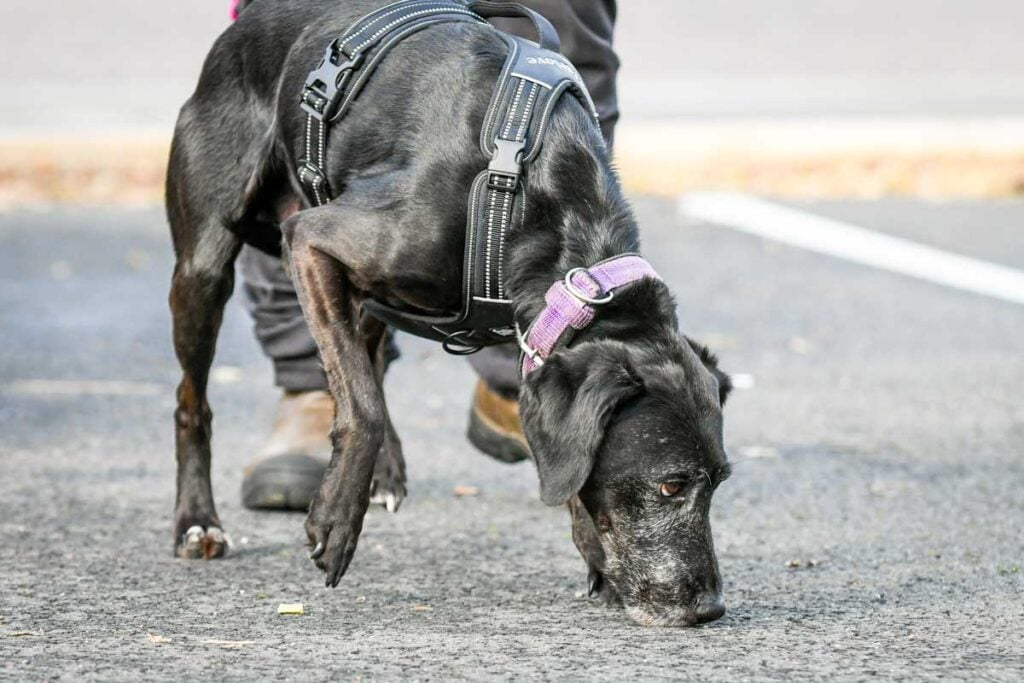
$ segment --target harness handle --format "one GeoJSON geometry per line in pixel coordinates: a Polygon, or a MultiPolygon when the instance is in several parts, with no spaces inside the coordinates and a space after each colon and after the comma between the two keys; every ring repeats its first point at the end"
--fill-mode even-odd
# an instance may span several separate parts
{"type": "Polygon", "coordinates": [[[538,36],[538,43],[541,48],[558,53],[560,52],[560,39],[556,30],[549,20],[537,12],[518,3],[492,0],[474,0],[467,5],[469,9],[484,18],[515,18],[519,17],[529,19],[533,24],[538,36]]]}

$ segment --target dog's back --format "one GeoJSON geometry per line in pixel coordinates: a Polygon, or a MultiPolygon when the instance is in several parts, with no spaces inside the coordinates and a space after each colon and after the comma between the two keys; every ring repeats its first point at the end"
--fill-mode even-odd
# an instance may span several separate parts
{"type": "MultiPolygon", "coordinates": [[[[409,249],[432,248],[444,265],[459,268],[466,213],[465,199],[474,176],[488,163],[477,143],[484,115],[507,49],[503,41],[487,27],[464,23],[439,24],[404,40],[388,54],[343,120],[331,126],[326,172],[335,197],[346,196],[371,210],[394,212],[393,226],[414,222],[420,245],[409,244],[409,249]]],[[[201,122],[198,146],[240,159],[230,185],[217,182],[218,199],[226,213],[238,222],[241,236],[261,214],[278,223],[299,207],[291,176],[306,152],[303,146],[307,120],[299,105],[299,94],[308,72],[318,64],[327,45],[362,15],[386,4],[388,0],[258,0],[246,6],[238,20],[219,37],[206,60],[196,92],[183,109],[178,131],[201,122]]]]}

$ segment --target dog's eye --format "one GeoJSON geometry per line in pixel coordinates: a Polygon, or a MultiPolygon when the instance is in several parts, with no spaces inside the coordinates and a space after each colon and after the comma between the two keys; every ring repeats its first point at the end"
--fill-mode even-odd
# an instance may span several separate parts
{"type": "Polygon", "coordinates": [[[678,496],[682,492],[684,487],[682,483],[678,482],[665,482],[660,484],[659,491],[662,497],[671,498],[678,496]]]}

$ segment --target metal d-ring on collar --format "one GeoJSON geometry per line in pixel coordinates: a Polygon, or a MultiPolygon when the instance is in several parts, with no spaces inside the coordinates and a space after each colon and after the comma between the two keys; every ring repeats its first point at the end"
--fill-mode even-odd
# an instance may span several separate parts
{"type": "MultiPolygon", "coordinates": [[[[607,291],[604,296],[600,298],[593,298],[580,290],[572,280],[573,276],[579,272],[585,273],[594,281],[587,268],[579,267],[569,270],[564,279],[565,286],[569,294],[584,303],[595,305],[603,305],[611,302],[614,297],[614,291],[607,291]]],[[[601,291],[600,284],[597,291],[601,291]]]]}

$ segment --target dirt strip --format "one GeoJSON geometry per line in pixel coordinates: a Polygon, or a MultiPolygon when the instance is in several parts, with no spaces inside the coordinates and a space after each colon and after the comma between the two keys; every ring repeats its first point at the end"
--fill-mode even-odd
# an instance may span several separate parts
{"type": "Polygon", "coordinates": [[[734,120],[688,123],[655,121],[621,127],[616,142],[617,163],[627,188],[632,192],[672,196],[692,190],[732,190],[772,196],[807,199],[846,198],[870,199],[885,196],[907,196],[931,198],[996,198],[1024,194],[1024,120],[1010,117],[951,120],[923,118],[734,120]]]}
{"type": "Polygon", "coordinates": [[[151,205],[162,201],[170,139],[169,134],[142,132],[91,135],[0,138],[0,209],[45,204],[68,204],[128,206],[151,205]]]}
{"type": "MultiPolygon", "coordinates": [[[[617,142],[616,164],[630,193],[670,196],[693,190],[727,190],[790,198],[869,198],[892,195],[955,198],[997,198],[1024,194],[1024,123],[1004,122],[946,125],[924,122],[907,122],[879,124],[813,122],[755,123],[729,124],[637,124],[620,126],[617,142]]],[[[0,137],[0,209],[44,204],[145,205],[161,202],[170,136],[162,132],[144,131],[98,135],[0,137]]]]}

